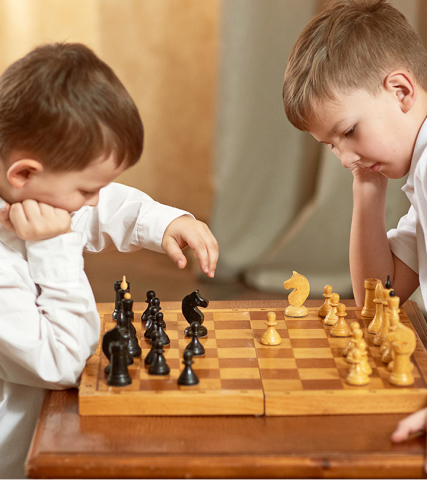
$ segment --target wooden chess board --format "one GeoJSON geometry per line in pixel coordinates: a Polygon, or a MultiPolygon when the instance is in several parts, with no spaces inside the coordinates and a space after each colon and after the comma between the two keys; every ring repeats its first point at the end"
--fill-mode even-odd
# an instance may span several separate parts
{"type": "MultiPolygon", "coordinates": [[[[150,376],[143,361],[151,347],[143,335],[144,329],[140,320],[142,310],[135,309],[135,325],[143,354],[129,368],[132,384],[126,387],[111,387],[107,385],[104,369],[108,362],[99,345],[95,355],[90,358],[83,373],[79,390],[79,411],[81,415],[313,415],[372,413],[399,413],[412,412],[427,405],[427,353],[417,335],[417,348],[413,355],[415,385],[405,388],[393,386],[388,381],[389,373],[372,341],[373,336],[365,332],[369,322],[361,317],[360,308],[348,307],[346,322],[358,321],[363,329],[368,346],[369,361],[373,369],[369,384],[361,387],[351,386],[345,382],[350,367],[341,354],[350,339],[331,337],[329,333],[331,327],[325,327],[315,308],[309,308],[309,316],[302,318],[290,318],[283,315],[288,302],[283,302],[283,308],[257,308],[203,309],[208,336],[200,340],[207,351],[204,357],[194,357],[193,367],[200,380],[199,385],[188,387],[178,386],[177,379],[183,368],[182,359],[184,350],[190,339],[184,337],[184,329],[188,325],[180,310],[162,310],[171,342],[165,349],[165,356],[171,372],[166,376],[150,376]],[[258,341],[267,328],[265,323],[268,311],[275,311],[277,319],[276,327],[282,338],[280,346],[264,346],[258,341]]],[[[111,311],[101,311],[101,336],[116,325],[111,318],[111,311]]],[[[412,328],[406,313],[401,311],[401,322],[412,328]]]]}

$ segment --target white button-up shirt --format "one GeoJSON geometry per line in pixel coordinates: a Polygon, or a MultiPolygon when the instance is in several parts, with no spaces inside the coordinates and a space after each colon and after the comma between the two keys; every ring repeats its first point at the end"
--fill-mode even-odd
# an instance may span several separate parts
{"type": "MultiPolygon", "coordinates": [[[[42,241],[26,242],[0,225],[0,478],[22,477],[24,473],[24,461],[46,389],[61,389],[76,386],[87,359],[93,354],[99,338],[100,324],[94,297],[83,267],[83,250],[97,252],[114,246],[121,251],[132,251],[143,247],[162,252],[161,244],[164,232],[171,221],[187,212],[159,204],[140,191],[118,184],[111,184],[101,190],[98,207],[85,206],[72,215],[72,232],[42,241]]],[[[4,203],[0,198],[0,209],[4,203]]]]}
{"type": "Polygon", "coordinates": [[[392,229],[388,233],[389,244],[394,254],[414,271],[419,274],[419,278],[422,296],[425,305],[427,308],[427,256],[426,245],[427,223],[427,121],[425,121],[422,126],[418,135],[414,149],[409,173],[406,184],[402,188],[409,200],[411,204],[410,208],[407,214],[401,218],[396,229],[392,229]]]}

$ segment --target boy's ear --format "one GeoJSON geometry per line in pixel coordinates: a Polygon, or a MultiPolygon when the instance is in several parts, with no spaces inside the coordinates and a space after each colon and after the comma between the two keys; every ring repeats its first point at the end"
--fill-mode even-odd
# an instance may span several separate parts
{"type": "Polygon", "coordinates": [[[384,87],[389,92],[397,99],[403,112],[405,113],[409,111],[415,103],[417,96],[417,88],[413,76],[408,72],[397,71],[389,74],[384,81],[384,87]]]}
{"type": "Polygon", "coordinates": [[[18,189],[23,187],[36,175],[43,171],[43,166],[39,161],[31,159],[21,159],[21,160],[14,161],[7,171],[6,175],[9,182],[13,187],[18,189]]]}

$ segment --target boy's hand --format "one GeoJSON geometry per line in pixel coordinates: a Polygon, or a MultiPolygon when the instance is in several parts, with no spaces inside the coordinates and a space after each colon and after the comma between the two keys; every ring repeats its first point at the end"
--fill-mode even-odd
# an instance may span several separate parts
{"type": "Polygon", "coordinates": [[[0,211],[0,224],[1,224],[7,228],[5,229],[11,230],[9,231],[14,231],[14,228],[10,220],[9,213],[10,215],[10,207],[11,207],[9,203],[6,203],[0,211]]]}
{"type": "MultiPolygon", "coordinates": [[[[393,442],[398,443],[408,439],[421,433],[426,431],[427,412],[427,408],[424,408],[405,418],[399,422],[396,429],[392,434],[391,438],[393,442]]],[[[427,472],[427,461],[424,466],[425,471],[427,472]]]]}
{"type": "Polygon", "coordinates": [[[31,241],[37,241],[52,238],[65,233],[71,232],[71,218],[69,213],[65,210],[57,208],[47,204],[28,199],[21,202],[15,203],[11,205],[7,204],[0,212],[0,223],[10,230],[14,231],[22,240],[31,241]]]}
{"type": "Polygon", "coordinates": [[[214,278],[218,255],[218,245],[216,240],[207,225],[191,217],[184,215],[173,220],[166,229],[163,237],[162,244],[163,249],[179,268],[182,269],[186,266],[187,260],[181,250],[188,245],[195,253],[199,260],[202,271],[207,274],[210,278],[214,278]]]}
{"type": "Polygon", "coordinates": [[[388,181],[387,177],[378,172],[374,172],[367,168],[363,167],[356,163],[349,168],[352,173],[353,177],[355,181],[365,182],[369,182],[378,185],[382,187],[387,185],[388,181]]]}

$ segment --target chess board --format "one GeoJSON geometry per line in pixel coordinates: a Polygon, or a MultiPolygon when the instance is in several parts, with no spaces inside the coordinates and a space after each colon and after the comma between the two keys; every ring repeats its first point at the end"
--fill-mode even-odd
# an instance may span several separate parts
{"type": "MultiPolygon", "coordinates": [[[[162,309],[171,343],[165,350],[165,356],[171,372],[165,376],[150,376],[143,360],[151,347],[143,335],[144,330],[140,318],[144,304],[140,304],[141,310],[135,309],[135,325],[143,354],[129,368],[132,384],[125,387],[111,387],[107,385],[104,369],[108,362],[99,345],[95,355],[88,360],[79,389],[79,411],[81,415],[313,415],[372,413],[399,413],[412,412],[427,405],[427,353],[417,335],[417,348],[413,355],[415,384],[411,387],[395,387],[388,382],[389,373],[372,341],[374,336],[365,332],[370,320],[361,318],[360,308],[348,307],[346,322],[359,321],[368,345],[369,361],[374,371],[367,386],[349,386],[346,381],[350,366],[341,354],[349,339],[330,336],[330,329],[317,314],[318,307],[309,309],[309,315],[303,318],[288,318],[284,313],[288,302],[283,302],[283,307],[267,308],[203,308],[208,337],[200,339],[206,350],[204,357],[194,357],[193,367],[200,380],[197,386],[178,386],[177,380],[183,368],[182,359],[184,349],[190,340],[184,336],[184,329],[188,324],[179,309],[162,309]],[[276,312],[277,323],[276,328],[283,339],[279,346],[265,346],[260,343],[260,338],[265,331],[268,311],[276,312]]],[[[114,327],[110,309],[100,311],[102,325],[100,343],[104,333],[114,327]]],[[[400,315],[402,323],[413,328],[403,309],[400,315]]]]}

